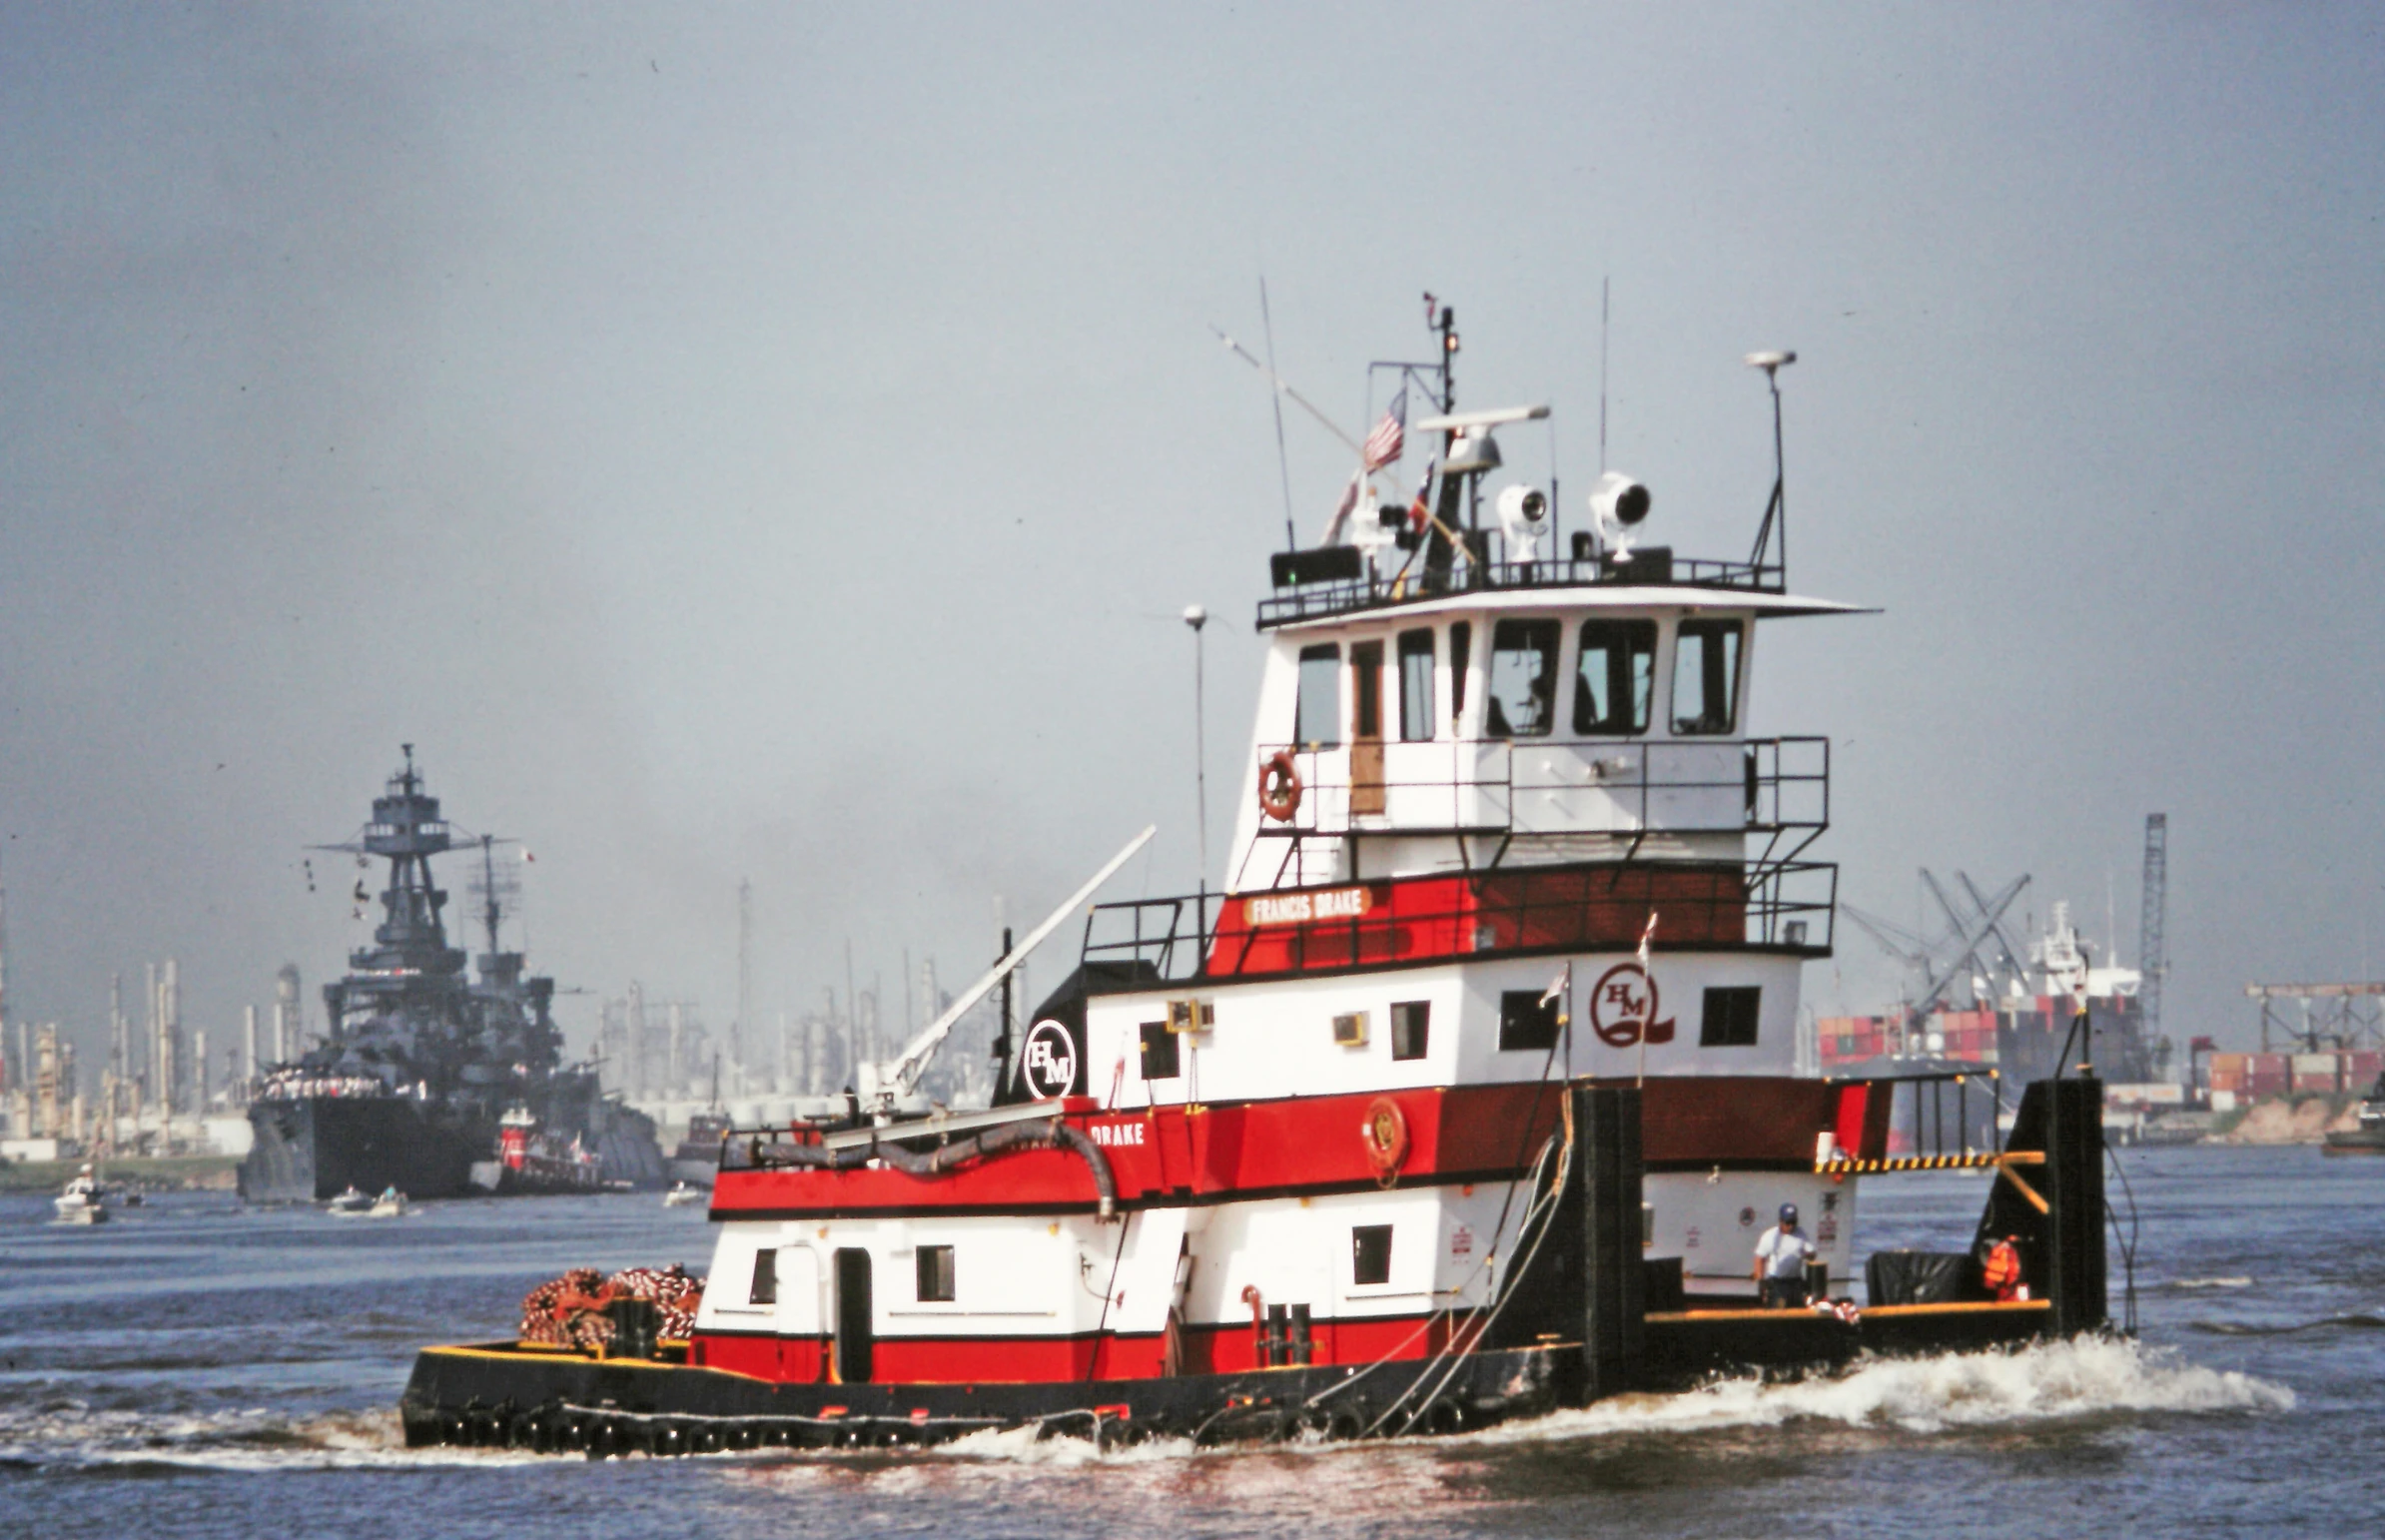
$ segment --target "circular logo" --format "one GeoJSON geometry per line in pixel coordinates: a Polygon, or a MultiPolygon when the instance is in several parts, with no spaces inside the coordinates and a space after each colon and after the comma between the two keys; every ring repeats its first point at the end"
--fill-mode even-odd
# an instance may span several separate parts
{"type": "Polygon", "coordinates": [[[1039,1099],[1063,1098],[1073,1090],[1077,1079],[1078,1057],[1074,1041],[1068,1029],[1056,1020],[1047,1019],[1036,1024],[1025,1038],[1023,1075],[1028,1089],[1039,1099]]]}
{"type": "Polygon", "coordinates": [[[1627,1049],[1640,1041],[1645,1024],[1654,1020],[1657,1012],[1657,992],[1654,980],[1635,963],[1622,963],[1609,968],[1599,979],[1591,995],[1591,1024],[1598,1038],[1611,1047],[1627,1049]]]}

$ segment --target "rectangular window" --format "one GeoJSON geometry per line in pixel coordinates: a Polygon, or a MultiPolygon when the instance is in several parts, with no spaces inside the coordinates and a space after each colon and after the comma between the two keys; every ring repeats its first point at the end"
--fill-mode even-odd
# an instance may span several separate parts
{"type": "Polygon", "coordinates": [[[1381,737],[1381,680],[1383,648],[1379,640],[1352,644],[1351,661],[1353,708],[1353,736],[1361,740],[1381,737]]]}
{"type": "Polygon", "coordinates": [[[1299,656],[1294,737],[1299,746],[1311,748],[1336,746],[1340,741],[1340,674],[1338,645],[1329,643],[1303,648],[1299,656]]]}
{"type": "Polygon", "coordinates": [[[1742,621],[1684,620],[1678,627],[1672,703],[1673,731],[1681,735],[1729,735],[1733,730],[1743,627],[1742,621]]]}
{"type": "Polygon", "coordinates": [[[1180,1035],[1172,1031],[1168,1022],[1143,1023],[1140,1028],[1142,1075],[1146,1082],[1177,1078],[1181,1075],[1180,1035]]]}
{"type": "Polygon", "coordinates": [[[1556,1046],[1558,1035],[1558,1002],[1554,998],[1543,1004],[1540,992],[1527,990],[1502,992],[1498,1047],[1500,1051],[1546,1051],[1556,1046]]]}
{"type": "Polygon", "coordinates": [[[1426,1057],[1429,1043],[1429,1002],[1407,1002],[1392,1004],[1390,1016],[1392,1055],[1393,1060],[1420,1060],[1426,1057]]]}
{"type": "Polygon", "coordinates": [[[756,1253],[749,1289],[749,1303],[760,1305],[775,1304],[777,1280],[776,1249],[763,1249],[756,1253]]]}
{"type": "Polygon", "coordinates": [[[1757,1046],[1761,996],[1761,986],[1707,988],[1704,992],[1703,1016],[1700,1040],[1700,1047],[1753,1047],[1757,1046]]]}
{"type": "Polygon", "coordinates": [[[1560,623],[1554,619],[1502,619],[1494,625],[1487,695],[1484,735],[1493,739],[1547,735],[1552,725],[1557,656],[1561,635],[1560,623]]]}
{"type": "Polygon", "coordinates": [[[1398,639],[1400,737],[1402,741],[1430,741],[1435,735],[1434,695],[1435,637],[1430,628],[1402,632],[1398,639]]]}
{"type": "Polygon", "coordinates": [[[1580,627],[1573,728],[1577,734],[1641,734],[1648,730],[1652,711],[1656,626],[1652,620],[1590,620],[1580,627]]]}
{"type": "Polygon", "coordinates": [[[917,1299],[922,1302],[951,1302],[956,1298],[954,1248],[951,1244],[919,1245],[916,1250],[917,1299]]]}
{"type": "Polygon", "coordinates": [[[1465,710],[1470,651],[1471,624],[1466,621],[1457,621],[1450,626],[1451,720],[1454,729],[1465,710]]]}
{"type": "Polygon", "coordinates": [[[1353,1281],[1354,1285],[1379,1285],[1389,1282],[1392,1233],[1391,1224],[1354,1226],[1351,1232],[1352,1239],[1353,1281]]]}

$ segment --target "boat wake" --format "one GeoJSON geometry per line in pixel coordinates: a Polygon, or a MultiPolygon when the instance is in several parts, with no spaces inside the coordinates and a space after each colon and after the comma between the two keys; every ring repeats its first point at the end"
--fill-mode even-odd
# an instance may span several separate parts
{"type": "MultiPolygon", "coordinates": [[[[1266,1448],[1265,1453],[1355,1454],[1394,1448],[1529,1446],[1648,1434],[1689,1434],[1805,1423],[1924,1433],[2068,1421],[2137,1413],[2262,1414],[2289,1411],[2296,1402],[2291,1389],[2253,1376],[2195,1365],[2173,1350],[2122,1339],[2079,1339],[2014,1350],[1871,1361],[1837,1376],[1772,1384],[1753,1378],[1722,1380],[1682,1394],[1621,1396],[1582,1408],[1440,1438],[1347,1444],[1305,1440],[1266,1448]]],[[[878,1453],[865,1458],[871,1466],[941,1460],[1011,1462],[1051,1466],[1137,1464],[1251,1454],[1252,1446],[1200,1449],[1186,1439],[1159,1439],[1098,1453],[1090,1440],[1071,1436],[1041,1438],[1031,1429],[975,1434],[900,1461],[878,1453]]],[[[772,1462],[852,1463],[865,1457],[826,1452],[799,1456],[778,1452],[772,1462]]]]}
{"type": "Polygon", "coordinates": [[[2116,1338],[2041,1343],[2015,1350],[1873,1361],[1836,1376],[1770,1384],[1751,1378],[1725,1380],[1670,1396],[1627,1396],[1470,1436],[1479,1442],[1651,1432],[1682,1432],[1813,1422],[1924,1432],[2087,1418],[2120,1412],[2261,1413],[2289,1411],[2296,1402],[2291,1389],[2235,1371],[2215,1370],[2191,1363],[2174,1351],[2116,1338]]]}
{"type": "Polygon", "coordinates": [[[0,1414],[0,1466],[40,1469],[124,1470],[194,1469],[236,1471],[308,1470],[501,1464],[534,1460],[534,1455],[479,1450],[406,1450],[396,1411],[327,1414],[302,1419],[263,1410],[166,1415],[143,1411],[105,1410],[54,1401],[0,1414]]]}

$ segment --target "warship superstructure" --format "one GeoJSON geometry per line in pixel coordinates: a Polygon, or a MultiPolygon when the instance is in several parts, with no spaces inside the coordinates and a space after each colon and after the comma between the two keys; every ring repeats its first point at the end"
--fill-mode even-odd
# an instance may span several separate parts
{"type": "Polygon", "coordinates": [[[328,848],[389,862],[373,944],[352,953],[348,974],[324,988],[328,1036],[319,1046],[261,1076],[250,1112],[255,1144],[238,1172],[241,1195],[253,1202],[317,1201],[353,1186],[369,1191],[394,1187],[417,1199],[468,1194],[584,1190],[612,1181],[659,1187],[665,1170],[652,1121],[604,1093],[595,1066],[566,1064],[550,1010],[554,981],[526,975],[524,954],[499,947],[500,908],[490,837],[477,840],[483,865],[485,951],[472,960],[478,978],[467,975],[465,953],[449,945],[442,914],[449,895],[435,883],[430,860],[455,847],[455,834],[424,787],[409,745],[357,840],[328,848]]]}

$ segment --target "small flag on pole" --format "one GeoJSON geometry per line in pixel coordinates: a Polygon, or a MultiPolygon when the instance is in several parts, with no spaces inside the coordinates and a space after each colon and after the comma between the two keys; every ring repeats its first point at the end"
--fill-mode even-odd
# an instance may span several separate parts
{"type": "Polygon", "coordinates": [[[1649,993],[1649,1019],[1644,1025],[1642,1037],[1643,1052],[1646,1045],[1669,1043],[1675,1035],[1675,1021],[1668,1019],[1660,1022],[1654,1019],[1656,1015],[1657,992],[1651,969],[1652,942],[1658,926],[1658,913],[1652,910],[1637,949],[1637,958],[1641,972],[1648,985],[1649,993]]]}
{"type": "Polygon", "coordinates": [[[1539,999],[1539,1004],[1545,1007],[1557,999],[1563,992],[1570,974],[1570,964],[1555,977],[1539,999]]]}
{"type": "Polygon", "coordinates": [[[1405,420],[1407,409],[1407,391],[1404,384],[1390,403],[1384,416],[1369,433],[1363,445],[1363,460],[1366,471],[1372,472],[1400,457],[1403,448],[1405,420]]]}

